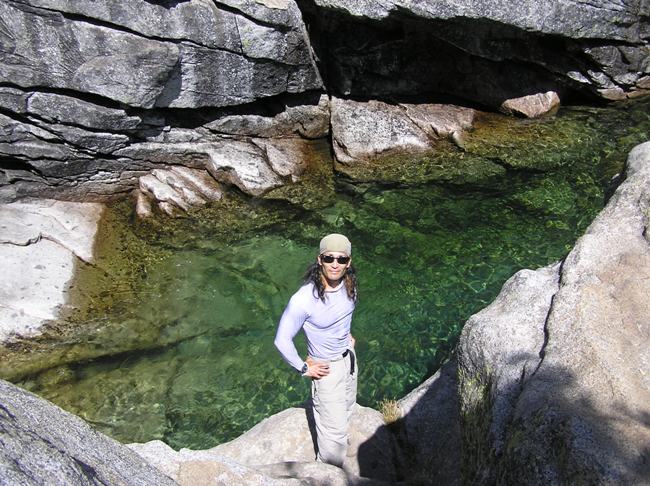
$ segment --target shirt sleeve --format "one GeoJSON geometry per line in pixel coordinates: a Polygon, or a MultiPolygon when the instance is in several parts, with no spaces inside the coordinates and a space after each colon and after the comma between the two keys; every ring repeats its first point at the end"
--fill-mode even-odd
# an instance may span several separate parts
{"type": "Polygon", "coordinates": [[[302,327],[307,318],[307,314],[299,303],[296,294],[290,300],[280,319],[274,343],[285,361],[300,372],[305,361],[299,355],[293,341],[293,339],[302,327]]]}

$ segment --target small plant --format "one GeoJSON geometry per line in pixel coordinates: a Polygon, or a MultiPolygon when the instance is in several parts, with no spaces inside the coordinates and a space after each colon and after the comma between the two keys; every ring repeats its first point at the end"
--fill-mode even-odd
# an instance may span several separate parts
{"type": "Polygon", "coordinates": [[[396,422],[402,418],[401,410],[399,404],[396,400],[390,399],[385,399],[380,402],[379,407],[382,414],[387,425],[396,422]]]}

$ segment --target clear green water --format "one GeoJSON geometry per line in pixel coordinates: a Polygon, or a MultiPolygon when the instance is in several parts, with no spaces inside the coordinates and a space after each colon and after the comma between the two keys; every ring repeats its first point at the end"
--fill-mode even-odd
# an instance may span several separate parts
{"type": "Polygon", "coordinates": [[[205,217],[154,229],[133,224],[122,206],[110,213],[97,267],[88,269],[79,284],[87,303],[71,320],[84,323],[65,339],[50,338],[39,343],[31,359],[47,370],[22,379],[19,383],[92,422],[102,430],[125,443],[161,439],[174,447],[206,448],[236,437],[266,416],[302,402],[308,395],[308,385],[282,361],[272,344],[277,321],[289,297],[295,291],[322,235],[333,231],[346,233],[353,243],[353,256],[360,278],[360,297],[353,324],[360,364],[359,403],[375,407],[382,398],[400,398],[434,372],[449,357],[465,319],[494,300],[505,280],[520,269],[541,267],[562,258],[604,204],[611,177],[621,170],[627,152],[636,144],[650,139],[648,101],[606,108],[565,110],[551,120],[526,121],[494,117],[468,137],[466,151],[452,150],[445,155],[445,163],[453,165],[455,160],[496,164],[501,168],[487,175],[439,182],[431,179],[426,160],[399,173],[337,178],[322,190],[321,204],[315,203],[312,187],[307,208],[281,201],[250,202],[244,209],[216,208],[205,217]]]}

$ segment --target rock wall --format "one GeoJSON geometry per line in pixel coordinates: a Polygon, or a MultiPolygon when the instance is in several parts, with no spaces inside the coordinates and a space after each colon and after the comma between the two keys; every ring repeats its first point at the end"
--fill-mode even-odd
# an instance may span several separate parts
{"type": "MultiPolygon", "coordinates": [[[[222,183],[255,196],[300,180],[310,139],[328,137],[330,114],[327,93],[338,98],[410,99],[409,122],[426,120],[430,103],[448,100],[535,117],[574,97],[616,99],[647,93],[650,88],[648,41],[650,7],[643,1],[589,3],[558,0],[540,5],[534,2],[417,2],[406,0],[375,2],[318,0],[136,1],[7,0],[1,4],[2,34],[0,45],[0,202],[31,196],[90,201],[122,197],[136,187],[141,214],[149,214],[153,202],[168,214],[213,200],[222,183]],[[167,172],[175,165],[198,170],[190,180],[167,172]]],[[[333,145],[338,157],[355,157],[346,151],[340,130],[333,145]]],[[[420,146],[432,128],[415,127],[414,142],[420,146]]],[[[401,148],[397,146],[374,147],[389,151],[401,148]]]]}
{"type": "Polygon", "coordinates": [[[594,98],[619,99],[647,92],[650,87],[648,56],[648,39],[650,8],[645,1],[615,2],[611,1],[577,2],[570,0],[557,0],[541,3],[533,1],[468,0],[457,2],[425,2],[413,0],[362,1],[330,0],[305,0],[299,2],[304,11],[326,84],[335,94],[364,97],[385,97],[423,95],[450,96],[497,108],[508,99],[552,91],[560,93],[561,98],[576,96],[594,98]]]}
{"type": "Polygon", "coordinates": [[[319,96],[277,101],[274,97],[322,89],[322,83],[314,64],[302,17],[294,1],[283,0],[222,2],[200,0],[154,3],[143,0],[128,2],[103,1],[11,0],[0,4],[0,16],[3,20],[0,65],[0,202],[35,194],[74,200],[100,200],[124,193],[138,186],[138,178],[157,167],[176,165],[206,169],[212,161],[219,180],[219,168],[228,167],[227,172],[248,172],[238,179],[270,180],[266,185],[277,185],[286,178],[286,171],[276,173],[264,142],[252,141],[247,137],[324,137],[322,122],[310,120],[320,116],[319,96]],[[244,143],[244,155],[233,161],[227,154],[240,151],[244,143]],[[252,111],[246,106],[257,100],[267,100],[252,111]],[[232,137],[241,143],[230,146],[232,137]]]}

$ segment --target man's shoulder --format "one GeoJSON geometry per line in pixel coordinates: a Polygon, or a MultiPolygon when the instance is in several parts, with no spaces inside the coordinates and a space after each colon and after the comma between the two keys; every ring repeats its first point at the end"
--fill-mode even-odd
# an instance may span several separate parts
{"type": "Polygon", "coordinates": [[[294,299],[302,301],[307,301],[315,299],[315,285],[311,282],[305,283],[296,291],[292,297],[292,301],[294,299]]]}
{"type": "Polygon", "coordinates": [[[309,282],[303,284],[293,295],[290,300],[290,305],[298,306],[306,310],[311,309],[318,300],[317,292],[313,283],[309,282]]]}

